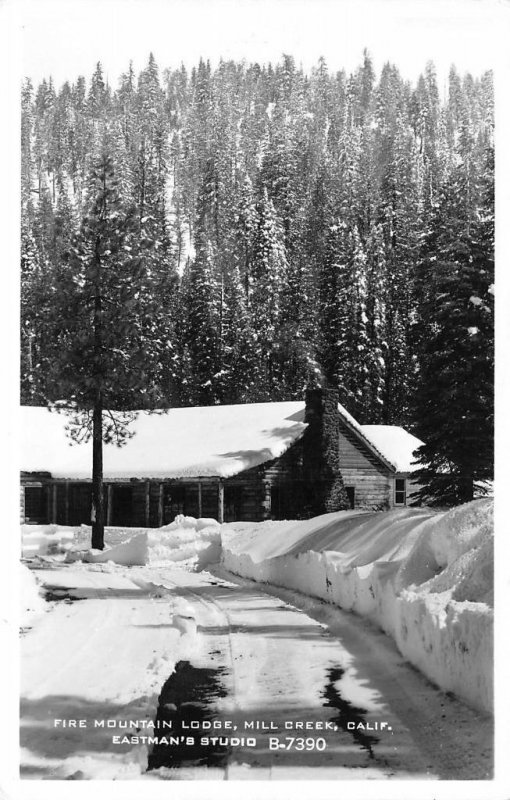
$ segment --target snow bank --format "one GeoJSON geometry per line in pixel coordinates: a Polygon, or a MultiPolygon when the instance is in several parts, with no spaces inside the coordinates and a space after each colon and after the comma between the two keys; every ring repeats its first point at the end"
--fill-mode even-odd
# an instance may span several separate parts
{"type": "Polygon", "coordinates": [[[149,530],[149,561],[150,565],[164,564],[169,562],[180,564],[196,570],[204,569],[208,564],[219,562],[221,554],[221,548],[220,525],[216,520],[208,518],[195,518],[178,515],[172,523],[161,528],[149,530]]]}
{"type": "Polygon", "coordinates": [[[39,584],[34,574],[24,565],[20,563],[20,598],[21,602],[20,617],[20,623],[21,627],[25,627],[29,626],[34,618],[45,611],[47,607],[45,602],[40,593],[39,584]]]}
{"type": "Polygon", "coordinates": [[[72,527],[52,525],[21,525],[22,552],[22,557],[28,558],[40,555],[45,555],[65,552],[72,547],[72,543],[74,538],[74,530],[72,527]]]}
{"type": "Polygon", "coordinates": [[[298,590],[368,617],[393,638],[404,657],[444,690],[452,691],[480,710],[492,710],[493,674],[492,660],[493,640],[492,582],[493,506],[490,498],[473,502],[448,512],[434,513],[427,509],[405,509],[387,512],[339,512],[300,522],[233,523],[222,527],[223,563],[229,571],[257,580],[298,590]]]}
{"type": "MultiPolygon", "coordinates": [[[[126,566],[161,565],[177,563],[189,569],[202,570],[208,565],[219,561],[221,554],[220,524],[212,518],[196,518],[182,515],[178,515],[172,523],[160,528],[105,528],[106,547],[103,551],[93,550],[87,547],[91,537],[91,527],[84,526],[74,529],[75,539],[75,547],[66,553],[66,561],[73,562],[82,560],[94,563],[104,563],[111,562],[126,566]]],[[[57,526],[51,526],[58,531],[63,530],[57,526]]]]}
{"type": "Polygon", "coordinates": [[[110,561],[120,565],[129,566],[143,566],[147,563],[148,555],[148,537],[147,533],[141,533],[125,542],[115,546],[101,550],[92,549],[85,554],[84,561],[95,563],[104,563],[110,561]]]}

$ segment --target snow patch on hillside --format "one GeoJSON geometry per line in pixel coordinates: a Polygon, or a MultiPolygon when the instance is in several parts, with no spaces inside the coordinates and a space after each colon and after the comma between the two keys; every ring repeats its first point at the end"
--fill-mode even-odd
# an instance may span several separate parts
{"type": "Polygon", "coordinates": [[[339,512],[300,522],[233,523],[222,527],[223,563],[228,570],[248,578],[298,590],[368,617],[393,638],[403,656],[443,689],[454,692],[476,708],[486,711],[492,710],[493,674],[493,613],[492,609],[493,519],[493,500],[485,499],[472,502],[448,512],[433,512],[428,509],[410,509],[373,513],[339,512]]]}

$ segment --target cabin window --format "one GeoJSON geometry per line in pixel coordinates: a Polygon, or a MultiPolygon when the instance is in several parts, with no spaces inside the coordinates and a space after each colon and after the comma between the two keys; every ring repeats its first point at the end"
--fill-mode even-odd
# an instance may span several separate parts
{"type": "Polygon", "coordinates": [[[242,519],[243,495],[243,485],[226,485],[224,491],[224,516],[225,522],[232,522],[242,519]]]}
{"type": "Polygon", "coordinates": [[[353,486],[346,486],[345,489],[347,496],[347,497],[349,504],[349,508],[354,509],[355,503],[355,487],[353,486]]]}
{"type": "Polygon", "coordinates": [[[164,490],[164,524],[166,524],[173,521],[177,515],[186,515],[186,488],[184,484],[175,484],[165,485],[164,490]]]}
{"type": "Polygon", "coordinates": [[[283,500],[282,496],[283,494],[281,485],[276,484],[271,486],[271,515],[273,519],[282,519],[282,515],[281,506],[283,505],[282,500],[283,500]]]}
{"type": "Polygon", "coordinates": [[[271,486],[271,515],[272,519],[280,520],[296,518],[296,507],[294,487],[291,483],[279,483],[271,486]]]}
{"type": "Polygon", "coordinates": [[[400,478],[395,478],[395,490],[394,505],[406,505],[406,479],[400,478]]]}
{"type": "Polygon", "coordinates": [[[116,526],[128,526],[132,525],[133,507],[133,489],[131,486],[117,485],[113,487],[112,496],[111,525],[116,526]]]}
{"type": "Polygon", "coordinates": [[[70,484],[69,489],[69,520],[68,524],[73,525],[91,525],[92,484],[70,484]]]}
{"type": "Polygon", "coordinates": [[[41,486],[36,486],[29,487],[25,487],[25,523],[48,523],[48,507],[46,490],[41,486]]]}
{"type": "Polygon", "coordinates": [[[305,487],[303,481],[290,481],[271,485],[271,518],[277,520],[294,519],[299,518],[296,513],[301,507],[305,491],[305,487]]]}

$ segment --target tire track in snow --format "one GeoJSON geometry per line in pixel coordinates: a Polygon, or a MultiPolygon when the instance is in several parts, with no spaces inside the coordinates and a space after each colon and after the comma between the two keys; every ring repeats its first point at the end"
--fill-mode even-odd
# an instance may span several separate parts
{"type": "MultiPolygon", "coordinates": [[[[299,610],[281,601],[267,604],[267,592],[251,582],[251,593],[239,592],[240,581],[236,583],[221,581],[219,586],[225,593],[219,602],[215,595],[218,583],[202,572],[200,586],[194,588],[171,579],[160,571],[157,582],[199,604],[206,614],[214,617],[207,622],[222,620],[224,625],[217,632],[228,637],[228,663],[233,692],[227,702],[218,703],[218,717],[229,716],[240,723],[252,715],[259,716],[258,707],[246,703],[250,691],[256,698],[268,690],[262,715],[272,718],[280,730],[276,735],[285,737],[284,720],[294,724],[303,719],[328,721],[333,719],[332,709],[337,708],[343,714],[352,711],[352,719],[362,720],[363,710],[341,699],[330,677],[344,672],[339,666],[340,647],[323,624],[312,620],[299,610]],[[256,637],[258,652],[250,663],[249,640],[247,650],[242,651],[247,632],[256,637]],[[317,648],[321,654],[313,676],[307,674],[307,660],[317,655],[317,648]],[[278,656],[289,653],[285,638],[292,642],[296,657],[284,664],[278,656]],[[295,693],[293,697],[292,687],[281,685],[295,681],[295,693]],[[252,630],[250,624],[257,616],[257,627],[252,630]],[[300,650],[304,652],[303,661],[299,661],[300,650]]],[[[268,779],[317,778],[387,778],[398,773],[399,762],[392,747],[379,742],[378,738],[339,725],[334,734],[328,734],[328,753],[291,753],[258,748],[258,752],[241,749],[230,752],[230,763],[225,766],[223,779],[256,776],[268,779]],[[365,746],[370,738],[370,747],[365,746]]],[[[435,777],[426,774],[425,763],[418,752],[410,753],[407,747],[408,762],[399,777],[435,777]]],[[[214,634],[210,625],[197,632],[214,634]]],[[[192,575],[183,573],[183,580],[190,580],[192,575]]]]}
{"type": "MultiPolygon", "coordinates": [[[[72,632],[72,641],[61,664],[47,676],[40,674],[36,685],[27,688],[25,697],[30,697],[35,693],[39,695],[51,690],[58,683],[58,679],[73,670],[83,659],[95,641],[100,639],[104,631],[110,624],[115,612],[111,605],[106,603],[93,609],[93,620],[94,624],[84,629],[78,625],[74,626],[72,632]]],[[[91,587],[91,597],[98,599],[104,599],[108,593],[96,580],[96,586],[91,587]]],[[[80,612],[70,604],[66,604],[68,611],[60,611],[66,616],[79,616],[80,612]]],[[[50,600],[56,604],[55,610],[61,610],[61,600],[50,600]]],[[[91,582],[94,583],[94,576],[91,574],[91,582]]],[[[22,659],[22,671],[24,663],[22,659]]]]}
{"type": "Polygon", "coordinates": [[[423,755],[428,773],[435,773],[439,779],[486,780],[493,776],[493,719],[469,707],[450,693],[441,691],[403,658],[390,638],[369,621],[336,606],[289,589],[268,584],[258,584],[248,579],[237,576],[218,566],[212,572],[215,576],[247,586],[255,586],[261,591],[290,603],[328,628],[356,657],[358,664],[357,669],[378,689],[400,725],[406,729],[416,746],[423,755]]]}
{"type": "MultiPolygon", "coordinates": [[[[241,714],[241,709],[237,700],[238,690],[232,639],[232,621],[227,610],[218,603],[215,598],[210,595],[204,596],[203,591],[199,592],[193,589],[188,585],[183,586],[159,571],[151,581],[155,586],[171,590],[177,595],[199,603],[205,610],[208,616],[213,609],[214,616],[218,616],[227,632],[227,646],[228,664],[220,669],[215,670],[219,673],[218,679],[221,683],[223,678],[228,678],[230,685],[226,687],[229,696],[232,700],[232,714],[241,714]]],[[[218,767],[223,773],[223,780],[229,780],[230,774],[229,754],[232,748],[227,748],[225,762],[218,767]]],[[[218,650],[213,655],[223,655],[218,650]]]]}
{"type": "Polygon", "coordinates": [[[168,620],[170,606],[166,600],[154,601],[157,596],[132,582],[126,573],[111,574],[107,571],[72,567],[70,572],[58,569],[44,575],[43,586],[54,586],[64,598],[66,593],[80,598],[79,602],[49,602],[48,612],[22,641],[20,714],[22,747],[20,766],[22,777],[42,777],[65,778],[75,774],[90,777],[110,777],[139,776],[146,750],[144,745],[117,747],[112,742],[112,736],[119,730],[95,727],[95,720],[114,720],[118,723],[150,719],[156,706],[159,687],[174,663],[178,633],[168,620]],[[57,719],[62,721],[84,719],[85,727],[54,726],[57,719]]]}

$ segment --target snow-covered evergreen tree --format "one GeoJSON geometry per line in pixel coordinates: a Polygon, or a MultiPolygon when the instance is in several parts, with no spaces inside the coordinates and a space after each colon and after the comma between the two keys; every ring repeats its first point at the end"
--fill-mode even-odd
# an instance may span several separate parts
{"type": "MultiPolygon", "coordinates": [[[[394,64],[385,64],[377,77],[369,54],[364,52],[361,65],[350,74],[330,72],[323,58],[307,76],[288,54],[277,64],[248,64],[222,60],[215,69],[203,59],[189,74],[184,67],[160,71],[152,55],[138,75],[130,64],[115,90],[108,86],[100,64],[88,81],[82,76],[57,88],[49,78],[33,88],[28,81],[22,89],[22,401],[57,400],[61,395],[48,364],[52,361],[51,311],[59,283],[76,265],[64,256],[78,224],[89,208],[88,175],[106,145],[114,160],[117,191],[122,208],[133,207],[138,218],[131,254],[143,253],[147,278],[160,300],[150,315],[141,316],[140,335],[157,341],[157,354],[144,365],[147,384],[155,390],[137,398],[140,404],[240,402],[301,397],[304,384],[314,385],[326,376],[340,389],[342,402],[360,421],[418,426],[422,415],[413,399],[423,386],[437,331],[426,326],[438,307],[428,289],[442,274],[438,263],[457,264],[456,241],[475,259],[481,181],[489,185],[492,172],[484,158],[493,141],[493,91],[491,74],[461,76],[452,68],[446,100],[441,99],[431,63],[414,84],[403,80],[394,64]],[[465,203],[469,233],[456,234],[461,203],[465,203]],[[453,197],[449,213],[445,197],[453,197]]],[[[450,294],[458,289],[465,273],[454,268],[450,294]]],[[[474,359],[479,333],[469,339],[474,359]]]]}
{"type": "Polygon", "coordinates": [[[87,187],[87,210],[63,264],[54,273],[51,287],[53,302],[49,324],[52,328],[51,356],[48,360],[50,386],[59,400],[56,406],[74,410],[77,414],[69,432],[80,440],[91,435],[93,442],[93,475],[92,546],[102,549],[104,525],[102,478],[102,441],[112,441],[121,444],[129,433],[121,418],[109,415],[116,410],[121,412],[146,405],[145,398],[153,390],[147,377],[149,364],[160,357],[162,346],[160,331],[147,324],[158,305],[157,287],[151,279],[149,254],[152,243],[141,237],[136,205],[125,203],[119,192],[113,159],[105,151],[91,167],[87,187]]]}
{"type": "Polygon", "coordinates": [[[274,395],[280,391],[281,363],[279,348],[279,339],[281,316],[282,289],[288,266],[284,240],[283,227],[265,189],[257,205],[257,225],[254,235],[250,272],[248,302],[255,333],[254,343],[259,399],[272,399],[274,395]]]}
{"type": "Polygon", "coordinates": [[[221,287],[215,279],[213,247],[209,236],[208,203],[206,193],[200,194],[197,218],[194,227],[195,255],[186,269],[186,315],[184,336],[190,360],[188,371],[190,378],[189,395],[193,405],[209,405],[219,402],[217,381],[220,370],[220,329],[221,287]]]}
{"type": "Polygon", "coordinates": [[[425,443],[417,452],[419,462],[423,465],[416,478],[424,484],[419,495],[421,501],[438,504],[454,504],[471,500],[475,489],[493,477],[493,334],[494,228],[492,155],[488,153],[484,173],[476,187],[467,185],[470,176],[461,162],[444,188],[430,234],[425,239],[418,288],[422,296],[418,323],[419,349],[419,379],[414,411],[416,433],[425,443]]]}

